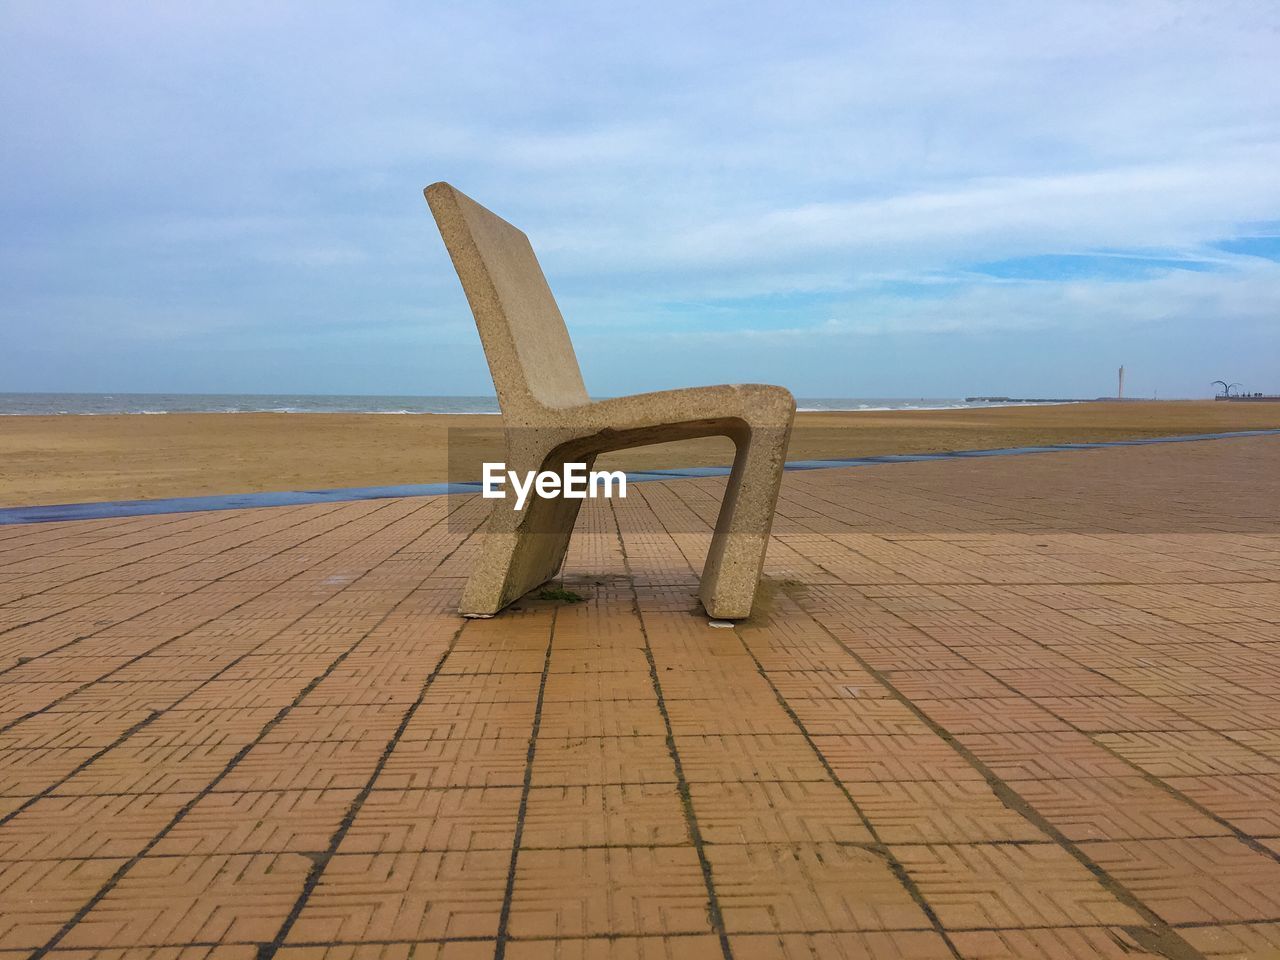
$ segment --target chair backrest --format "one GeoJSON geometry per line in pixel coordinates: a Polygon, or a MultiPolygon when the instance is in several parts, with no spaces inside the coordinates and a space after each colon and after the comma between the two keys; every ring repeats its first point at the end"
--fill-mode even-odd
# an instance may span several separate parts
{"type": "Polygon", "coordinates": [[[526,235],[445,182],[429,185],[424,192],[473,312],[504,416],[536,416],[538,407],[563,408],[588,403],[587,393],[564,321],[526,235]]]}

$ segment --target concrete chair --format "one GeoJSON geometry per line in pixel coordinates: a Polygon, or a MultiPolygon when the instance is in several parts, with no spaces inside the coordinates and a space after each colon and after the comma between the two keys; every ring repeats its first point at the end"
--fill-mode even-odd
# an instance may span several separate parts
{"type": "MultiPolygon", "coordinates": [[[[592,463],[603,452],[697,437],[727,436],[737,445],[735,459],[701,579],[699,598],[713,618],[734,619],[749,617],[765,555],[795,410],[793,395],[782,387],[749,384],[689,388],[597,401],[589,400],[565,324],[526,235],[443,181],[424,191],[474,315],[503,415],[509,471],[563,470],[564,463],[592,463]]],[[[514,510],[514,497],[498,500],[484,528],[479,557],[462,595],[461,612],[468,617],[488,617],[556,575],[562,563],[582,500],[532,495],[521,511],[514,510]]]]}

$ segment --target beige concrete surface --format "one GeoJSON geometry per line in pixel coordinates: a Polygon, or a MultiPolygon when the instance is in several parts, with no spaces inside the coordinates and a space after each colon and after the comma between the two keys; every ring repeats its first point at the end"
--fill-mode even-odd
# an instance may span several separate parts
{"type": "MultiPolygon", "coordinates": [[[[796,405],[786,388],[754,384],[700,387],[590,401],[565,324],[529,241],[522,232],[447,183],[435,183],[424,191],[473,312],[502,412],[506,468],[521,476],[548,470],[562,475],[566,463],[582,463],[590,470],[599,454],[673,441],[715,436],[729,438],[736,449],[733,464],[702,574],[699,597],[710,616],[740,620],[750,614],[765,555],[796,405]]],[[[496,501],[481,537],[480,551],[463,594],[460,610],[468,616],[491,616],[560,571],[582,500],[534,493],[523,506],[510,496],[496,501]]]]}

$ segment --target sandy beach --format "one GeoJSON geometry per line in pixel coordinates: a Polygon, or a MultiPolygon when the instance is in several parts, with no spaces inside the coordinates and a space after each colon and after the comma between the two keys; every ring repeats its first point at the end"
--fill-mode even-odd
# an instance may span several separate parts
{"type": "MultiPolygon", "coordinates": [[[[503,459],[500,418],[478,415],[172,414],[160,416],[0,416],[0,505],[9,506],[249,492],[478,479],[481,461],[503,459]]],[[[1106,440],[1280,427],[1280,404],[1228,404],[1209,401],[1161,401],[930,411],[801,413],[797,419],[789,459],[813,459],[1106,440]]],[[[617,453],[600,464],[632,469],[726,464],[733,455],[728,440],[710,439],[617,453]]]]}

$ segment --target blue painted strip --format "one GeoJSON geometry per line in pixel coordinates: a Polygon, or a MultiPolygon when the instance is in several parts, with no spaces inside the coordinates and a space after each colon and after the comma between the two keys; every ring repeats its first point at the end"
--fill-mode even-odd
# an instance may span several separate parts
{"type": "Polygon", "coordinates": [[[480,482],[461,482],[303,491],[291,491],[144,500],[97,502],[9,508],[0,508],[0,525],[85,519],[99,519],[177,513],[343,502],[390,498],[479,492],[480,482]]]}
{"type": "MultiPolygon", "coordinates": [[[[481,484],[478,480],[453,483],[410,484],[306,491],[290,491],[144,500],[100,502],[0,508],[0,525],[111,518],[178,513],[341,502],[479,492],[481,484]]],[[[899,455],[885,455],[843,459],[789,461],[784,469],[791,471],[826,469],[894,463],[920,462],[1096,449],[1115,447],[1280,435],[1280,429],[1189,435],[1115,441],[899,455]]],[[[646,482],[724,476],[730,474],[730,467],[694,467],[627,473],[628,482],[646,482]]]]}
{"type": "MultiPolygon", "coordinates": [[[[644,475],[656,478],[689,478],[727,476],[732,472],[730,467],[709,466],[705,467],[698,467],[646,470],[644,475]]],[[[640,475],[628,474],[628,477],[640,475]]]]}

